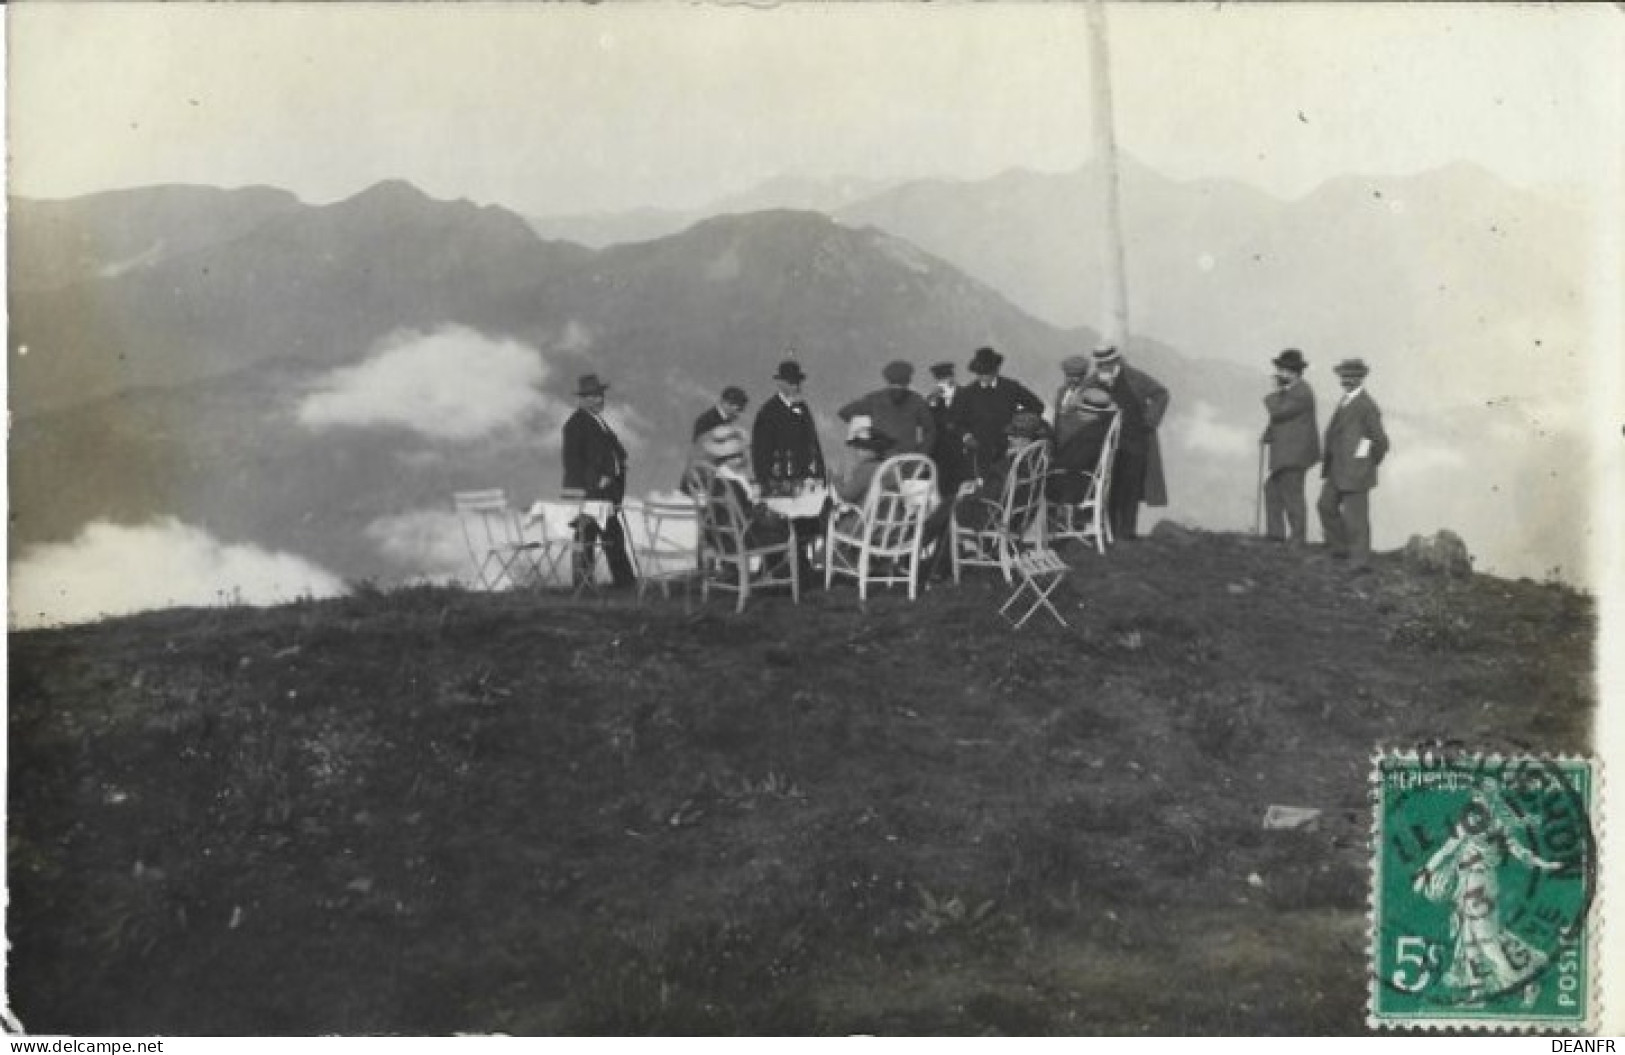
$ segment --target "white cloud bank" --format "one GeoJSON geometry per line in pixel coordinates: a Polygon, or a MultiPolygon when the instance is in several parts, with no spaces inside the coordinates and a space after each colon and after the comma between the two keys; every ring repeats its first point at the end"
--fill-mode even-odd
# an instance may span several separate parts
{"type": "Polygon", "coordinates": [[[308,428],[318,431],[339,426],[384,426],[405,428],[438,439],[468,442],[539,417],[551,428],[560,423],[568,408],[539,389],[550,370],[540,351],[519,341],[491,339],[466,327],[451,325],[426,334],[408,330],[389,339],[363,363],[330,372],[298,408],[298,419],[308,428]]]}
{"type": "Polygon", "coordinates": [[[242,603],[256,605],[283,603],[303,597],[326,597],[344,593],[341,580],[300,557],[242,544],[223,544],[205,532],[168,516],[143,526],[129,527],[99,521],[88,525],[72,542],[41,545],[27,550],[11,570],[7,625],[17,629],[82,622],[158,608],[242,603]]]}
{"type": "Polygon", "coordinates": [[[1245,457],[1257,450],[1261,428],[1245,428],[1222,420],[1219,410],[1207,401],[1197,401],[1188,415],[1173,414],[1169,423],[1175,440],[1184,450],[1206,454],[1236,457],[1245,457]]]}

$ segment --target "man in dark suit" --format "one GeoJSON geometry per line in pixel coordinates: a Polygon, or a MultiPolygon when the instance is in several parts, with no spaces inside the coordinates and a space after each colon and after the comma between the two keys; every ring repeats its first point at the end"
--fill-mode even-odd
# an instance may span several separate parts
{"type": "MultiPolygon", "coordinates": [[[[827,485],[827,472],[813,415],[800,392],[806,375],[796,360],[789,359],[782,362],[774,376],[778,392],[763,403],[754,420],[751,439],[752,466],[758,484],[768,496],[794,493],[799,486],[809,481],[827,485]]],[[[814,582],[809,549],[815,539],[821,535],[823,516],[794,518],[793,524],[801,544],[799,553],[801,581],[805,584],[814,582]]]]}
{"type": "Polygon", "coordinates": [[[1302,377],[1307,365],[1299,349],[1287,349],[1274,359],[1276,390],[1263,397],[1269,420],[1259,442],[1268,447],[1267,479],[1264,486],[1266,538],[1279,542],[1290,540],[1295,547],[1307,542],[1307,512],[1305,498],[1306,470],[1320,461],[1320,441],[1314,393],[1302,377]]]}
{"type": "Polygon", "coordinates": [[[1044,402],[1019,382],[999,376],[1004,357],[988,346],[975,351],[968,368],[976,379],[958,392],[957,399],[963,403],[962,415],[968,437],[965,442],[974,471],[984,468],[1003,453],[1006,443],[1006,429],[1018,411],[1042,415],[1044,402]]]}
{"type": "Polygon", "coordinates": [[[882,371],[886,386],[851,402],[837,411],[837,417],[849,424],[858,417],[869,417],[873,432],[890,437],[894,443],[891,453],[895,455],[929,453],[936,441],[936,424],[926,399],[910,388],[914,367],[908,362],[897,360],[887,364],[882,371]]]}
{"type": "Polygon", "coordinates": [[[752,432],[752,463],[757,482],[770,494],[777,490],[787,490],[803,480],[825,481],[827,476],[816,426],[812,413],[801,393],[801,385],[807,376],[795,360],[784,360],[773,377],[779,391],[762,405],[754,421],[752,432]]]}
{"type": "Polygon", "coordinates": [[[585,511],[573,522],[581,554],[576,571],[577,577],[590,576],[596,567],[596,544],[601,540],[615,586],[620,589],[634,585],[636,579],[627,554],[620,507],[625,495],[627,452],[603,415],[607,386],[594,373],[580,377],[577,394],[580,408],[564,423],[563,436],[564,490],[579,493],[589,502],[609,503],[602,523],[585,511]]]}
{"type": "Polygon", "coordinates": [[[926,401],[935,425],[934,442],[929,453],[936,466],[939,492],[945,500],[956,494],[960,483],[971,476],[964,442],[969,433],[965,419],[963,402],[960,398],[961,390],[955,382],[953,362],[940,362],[930,367],[936,388],[926,401]]]}
{"type": "Polygon", "coordinates": [[[736,386],[730,386],[723,389],[718,403],[700,415],[694,423],[692,440],[697,441],[720,425],[734,423],[741,417],[748,403],[748,398],[744,390],[736,386]]]}
{"type": "Polygon", "coordinates": [[[1377,484],[1377,470],[1390,448],[1377,403],[1363,390],[1368,368],[1360,358],[1342,361],[1334,368],[1344,393],[1329,422],[1324,439],[1322,467],[1323,486],[1317,505],[1325,538],[1332,557],[1350,560],[1352,571],[1369,571],[1370,550],[1369,493],[1377,484]]]}
{"type": "Polygon", "coordinates": [[[1095,348],[1091,354],[1093,369],[1089,382],[1109,393],[1122,418],[1108,497],[1108,516],[1114,540],[1133,541],[1138,538],[1138,511],[1142,502],[1156,507],[1168,504],[1157,430],[1171,400],[1168,390],[1151,376],[1126,364],[1119,349],[1109,344],[1095,348]]]}

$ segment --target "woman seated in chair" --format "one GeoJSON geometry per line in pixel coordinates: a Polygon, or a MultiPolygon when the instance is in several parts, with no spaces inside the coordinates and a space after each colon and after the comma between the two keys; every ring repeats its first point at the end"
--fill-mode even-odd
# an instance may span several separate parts
{"type": "Polygon", "coordinates": [[[1057,408],[1056,444],[1047,492],[1050,501],[1071,506],[1084,500],[1087,494],[1090,478],[1098,470],[1100,455],[1118,408],[1109,393],[1098,386],[1091,385],[1082,389],[1077,399],[1057,408]]]}
{"type": "Polygon", "coordinates": [[[790,537],[788,520],[769,510],[763,503],[760,488],[748,473],[746,437],[742,431],[725,423],[702,435],[699,444],[700,453],[714,467],[716,478],[726,484],[746,518],[746,546],[783,541],[790,537]]]}
{"type": "Polygon", "coordinates": [[[922,543],[931,548],[931,566],[934,574],[944,576],[952,574],[945,542],[950,519],[972,530],[986,530],[995,526],[1002,511],[1005,483],[1017,454],[1035,440],[1050,440],[1051,428],[1037,413],[1017,412],[1006,429],[1007,446],[1002,455],[977,478],[961,484],[958,494],[938,507],[925,521],[922,543]]]}

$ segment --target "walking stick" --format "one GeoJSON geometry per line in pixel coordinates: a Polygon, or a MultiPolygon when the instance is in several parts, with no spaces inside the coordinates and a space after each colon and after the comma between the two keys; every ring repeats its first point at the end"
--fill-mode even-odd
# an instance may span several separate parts
{"type": "Polygon", "coordinates": [[[1259,448],[1259,465],[1257,475],[1255,518],[1255,535],[1263,536],[1264,530],[1264,497],[1266,444],[1260,443],[1259,448]]]}

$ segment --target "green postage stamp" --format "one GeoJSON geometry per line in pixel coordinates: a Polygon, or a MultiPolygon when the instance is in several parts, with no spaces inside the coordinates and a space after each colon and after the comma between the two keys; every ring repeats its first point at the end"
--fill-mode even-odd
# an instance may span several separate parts
{"type": "Polygon", "coordinates": [[[1597,850],[1592,827],[1595,781],[1594,762],[1579,759],[1477,754],[1442,748],[1377,756],[1372,779],[1374,840],[1371,920],[1369,1024],[1380,1027],[1584,1032],[1594,1021],[1593,959],[1588,922],[1596,888],[1597,850]]]}

